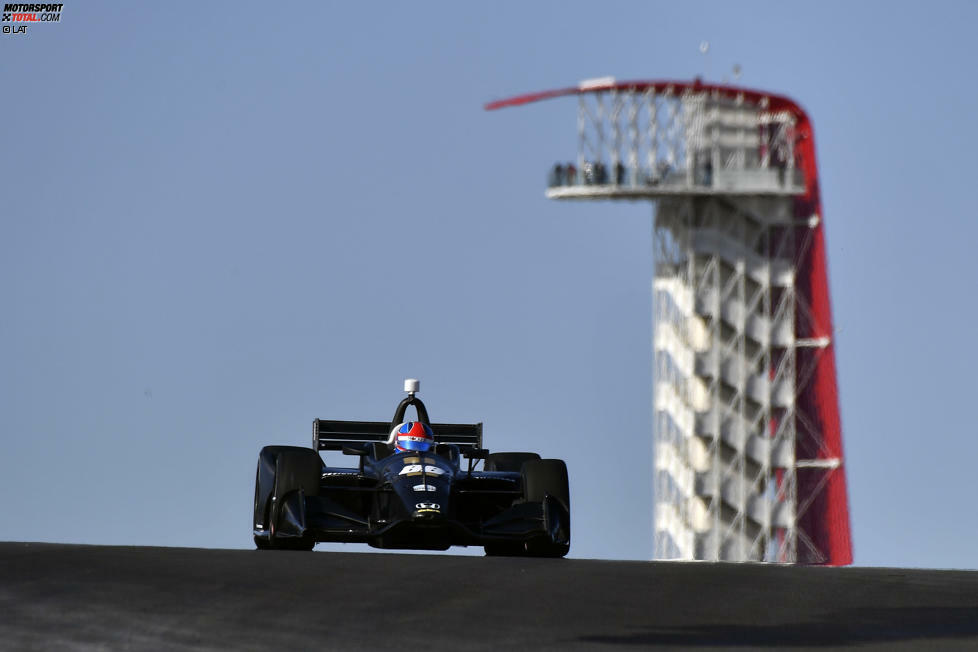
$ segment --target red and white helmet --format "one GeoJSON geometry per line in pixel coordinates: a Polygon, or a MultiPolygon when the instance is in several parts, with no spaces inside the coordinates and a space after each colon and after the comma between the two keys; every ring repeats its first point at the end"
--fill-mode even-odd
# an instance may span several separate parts
{"type": "Polygon", "coordinates": [[[427,452],[434,444],[433,432],[428,425],[417,421],[408,421],[400,424],[393,429],[392,434],[392,441],[397,451],[404,452],[427,452]]]}

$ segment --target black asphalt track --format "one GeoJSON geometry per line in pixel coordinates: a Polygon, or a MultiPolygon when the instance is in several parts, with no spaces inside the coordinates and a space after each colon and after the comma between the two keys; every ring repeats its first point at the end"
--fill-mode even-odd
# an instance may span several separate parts
{"type": "Polygon", "coordinates": [[[854,646],[870,649],[978,650],[978,572],[889,569],[785,567],[748,564],[666,563],[469,557],[446,555],[324,553],[0,543],[0,650],[394,650],[423,651],[449,649],[525,650],[681,648],[696,649],[830,649],[854,646]]]}

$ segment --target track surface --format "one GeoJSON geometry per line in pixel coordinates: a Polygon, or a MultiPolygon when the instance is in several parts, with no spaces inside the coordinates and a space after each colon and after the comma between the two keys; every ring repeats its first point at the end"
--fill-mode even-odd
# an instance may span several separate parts
{"type": "Polygon", "coordinates": [[[340,553],[318,553],[0,543],[0,650],[192,650],[339,649],[343,650],[532,649],[739,648],[829,649],[857,645],[879,649],[978,649],[978,571],[796,568],[740,564],[695,564],[340,553]]]}

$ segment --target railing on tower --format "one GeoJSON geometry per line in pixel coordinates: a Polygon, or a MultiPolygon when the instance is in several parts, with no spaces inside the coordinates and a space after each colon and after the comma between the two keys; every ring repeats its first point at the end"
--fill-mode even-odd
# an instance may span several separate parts
{"type": "MultiPolygon", "coordinates": [[[[748,377],[742,369],[724,411],[740,404],[740,450],[733,466],[756,469],[756,460],[763,456],[765,480],[755,480],[744,470],[737,492],[733,477],[690,471],[710,461],[702,456],[720,455],[720,433],[704,434],[674,450],[663,446],[655,467],[672,468],[669,492],[713,491],[708,508],[693,503],[664,514],[663,522],[684,522],[691,533],[699,528],[700,549],[721,533],[704,530],[715,517],[714,530],[734,528],[738,517],[720,523],[720,500],[740,500],[754,530],[739,528],[748,537],[749,559],[757,555],[751,545],[764,547],[763,559],[842,566],[853,561],[837,392],[823,222],[811,120],[795,102],[783,96],[730,86],[677,81],[625,81],[602,77],[570,88],[523,95],[487,104],[489,111],[571,94],[578,97],[576,153],[551,167],[546,193],[552,199],[646,199],[660,202],[656,264],[678,268],[698,256],[701,263],[676,272],[677,285],[658,273],[657,286],[694,313],[706,290],[724,294],[726,304],[713,306],[721,313],[749,303],[754,325],[769,329],[760,337],[767,349],[760,351],[754,340],[737,345],[721,345],[713,317],[700,315],[686,322],[712,336],[716,351],[683,352],[675,342],[689,342],[690,333],[661,336],[662,345],[686,362],[671,361],[697,381],[683,379],[684,392],[699,392],[697,399],[660,398],[682,406],[684,428],[708,428],[724,373],[732,373],[730,366],[714,368],[712,376],[696,376],[711,355],[765,369],[763,374],[748,377]],[[705,282],[708,266],[726,264],[735,252],[740,294],[705,282]],[[744,215],[737,240],[715,235],[704,223],[721,215],[744,215]],[[767,391],[763,409],[744,412],[745,395],[767,391]],[[748,267],[766,264],[767,285],[753,286],[748,267]],[[721,247],[723,260],[709,259],[710,247],[721,247]],[[756,534],[757,523],[764,524],[774,536],[756,534]],[[778,449],[778,441],[791,441],[791,450],[778,449]],[[712,441],[711,448],[697,449],[701,441],[712,441]],[[693,290],[679,290],[684,278],[693,290]]],[[[749,329],[743,317],[740,330],[749,329]]]]}

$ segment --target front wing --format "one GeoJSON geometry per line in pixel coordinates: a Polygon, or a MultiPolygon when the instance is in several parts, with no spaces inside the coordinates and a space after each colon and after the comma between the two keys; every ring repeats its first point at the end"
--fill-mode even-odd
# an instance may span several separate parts
{"type": "MultiPolygon", "coordinates": [[[[542,502],[523,502],[519,500],[520,491],[501,489],[487,490],[459,488],[452,496],[453,507],[444,515],[425,511],[399,515],[388,507],[394,492],[382,488],[353,486],[338,486],[344,479],[353,481],[355,473],[345,478],[335,473],[332,486],[323,486],[318,496],[304,496],[301,491],[284,496],[276,519],[274,536],[284,538],[305,538],[320,542],[364,543],[379,548],[446,550],[452,546],[482,546],[498,544],[529,544],[539,541],[562,544],[569,541],[569,514],[560,502],[548,496],[542,502]]],[[[254,537],[266,540],[271,534],[257,523],[254,537]]]]}

